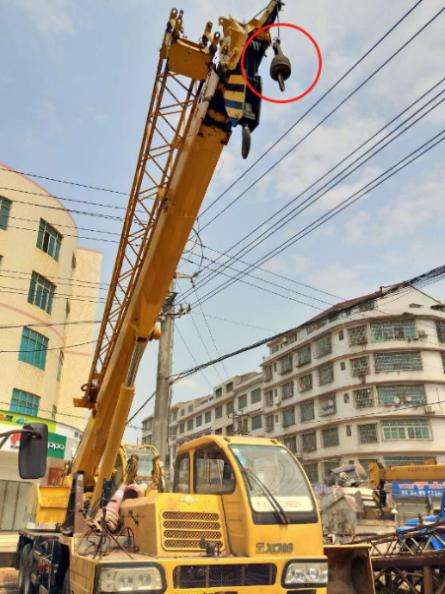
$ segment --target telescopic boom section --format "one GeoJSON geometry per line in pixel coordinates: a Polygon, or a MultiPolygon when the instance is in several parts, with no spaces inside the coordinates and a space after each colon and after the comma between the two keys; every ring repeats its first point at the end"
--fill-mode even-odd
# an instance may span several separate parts
{"type": "MultiPolygon", "coordinates": [[[[155,325],[188,238],[223,148],[228,142],[233,127],[239,124],[254,129],[259,122],[259,104],[252,102],[245,84],[232,84],[240,78],[240,56],[248,37],[257,29],[274,22],[281,7],[281,0],[272,0],[261,16],[243,24],[231,19],[220,19],[224,36],[212,32],[212,24],[208,22],[200,43],[192,42],[183,36],[182,12],[172,11],[163,40],[152,95],[116,260],[88,383],[84,387],[84,397],[75,401],[76,405],[93,409],[73,464],[73,472],[84,471],[86,487],[94,485],[94,476],[100,464],[100,472],[93,500],[97,500],[104,478],[110,477],[134,394],[134,381],[139,363],[148,341],[155,336],[155,325]]],[[[262,86],[257,70],[271,39],[266,31],[253,50],[258,54],[250,57],[250,75],[254,83],[262,86]]]]}

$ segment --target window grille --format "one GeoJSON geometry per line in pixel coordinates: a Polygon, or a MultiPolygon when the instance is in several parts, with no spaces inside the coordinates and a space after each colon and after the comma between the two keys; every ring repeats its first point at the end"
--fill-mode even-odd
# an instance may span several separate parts
{"type": "Polygon", "coordinates": [[[283,427],[287,427],[295,424],[295,414],[294,407],[289,407],[285,409],[284,409],[282,413],[282,423],[283,427]]]}
{"type": "Polygon", "coordinates": [[[389,352],[375,353],[374,356],[375,369],[376,373],[380,372],[401,371],[412,371],[423,370],[422,361],[420,352],[408,351],[401,351],[399,352],[389,352]]]}
{"type": "Polygon", "coordinates": [[[339,436],[338,427],[334,427],[322,430],[322,439],[323,447],[331,447],[339,445],[339,436]]]}
{"type": "Polygon", "coordinates": [[[294,394],[294,385],[292,381],[285,384],[283,384],[281,388],[282,398],[285,399],[292,397],[294,394]]]}
{"type": "Polygon", "coordinates": [[[299,349],[297,351],[297,358],[298,366],[302,366],[311,362],[311,348],[310,344],[306,344],[299,349]]]}
{"type": "Polygon", "coordinates": [[[405,404],[423,404],[426,402],[425,385],[409,385],[411,384],[404,385],[399,385],[377,386],[378,401],[381,406],[389,406],[405,404]]]}
{"type": "Polygon", "coordinates": [[[226,406],[226,410],[227,414],[228,415],[234,412],[234,400],[227,402],[226,406]]]}
{"type": "Polygon", "coordinates": [[[238,408],[240,409],[244,409],[247,405],[247,394],[243,394],[238,397],[238,408]]]}
{"type": "Polygon", "coordinates": [[[394,466],[417,465],[424,464],[430,461],[433,463],[437,463],[437,459],[435,457],[427,456],[390,456],[386,457],[385,455],[384,462],[385,466],[394,466]]]}
{"type": "Polygon", "coordinates": [[[391,321],[373,322],[371,324],[371,336],[374,341],[401,340],[411,339],[416,337],[416,328],[414,320],[389,320],[391,321]]]}
{"type": "Polygon", "coordinates": [[[445,343],[445,321],[441,320],[440,321],[436,321],[436,326],[438,341],[441,343],[445,343]]]}
{"type": "Polygon", "coordinates": [[[45,369],[47,351],[49,340],[48,338],[36,332],[29,328],[25,327],[23,330],[22,335],[20,349],[18,356],[19,360],[30,364],[41,369],[45,369]]]}
{"type": "Polygon", "coordinates": [[[222,387],[218,387],[217,389],[216,387],[215,393],[215,397],[218,398],[222,396],[222,387]]]}
{"type": "Polygon", "coordinates": [[[274,415],[272,414],[265,417],[267,418],[265,419],[266,423],[266,431],[268,432],[272,432],[274,429],[274,415]]]}
{"type": "Polygon", "coordinates": [[[348,329],[349,343],[350,346],[361,345],[367,343],[367,330],[366,325],[360,325],[348,329]]]}
{"type": "Polygon", "coordinates": [[[262,415],[255,415],[257,416],[253,416],[251,422],[251,429],[253,430],[258,429],[262,427],[262,415]]]}
{"type": "Polygon", "coordinates": [[[273,406],[274,403],[273,392],[272,390],[269,390],[264,393],[265,397],[265,405],[268,406],[273,406]]]}
{"type": "Polygon", "coordinates": [[[374,394],[372,388],[365,388],[363,389],[353,390],[354,404],[357,409],[371,408],[374,407],[374,394]]]}
{"type": "Polygon", "coordinates": [[[205,414],[205,422],[206,424],[211,422],[212,414],[212,412],[211,411],[207,411],[205,414]]]}
{"type": "Polygon", "coordinates": [[[339,458],[333,458],[335,459],[331,459],[324,462],[323,467],[324,472],[324,476],[326,479],[329,475],[331,470],[341,465],[341,459],[339,458]]]}
{"type": "Polygon", "coordinates": [[[312,400],[310,401],[301,403],[300,406],[300,416],[301,422],[307,422],[313,420],[315,417],[314,405],[314,401],[312,400]]]}
{"type": "Polygon", "coordinates": [[[31,278],[28,296],[28,302],[37,306],[48,313],[51,313],[54,294],[56,286],[40,274],[33,271],[31,277],[31,278]]]}
{"type": "Polygon", "coordinates": [[[319,416],[326,416],[334,414],[337,412],[336,405],[336,398],[335,393],[321,397],[319,400],[319,416]]]}
{"type": "Polygon", "coordinates": [[[311,452],[316,450],[317,448],[316,437],[316,432],[314,431],[310,431],[312,432],[307,432],[302,434],[302,446],[303,452],[311,452]]]}
{"type": "Polygon", "coordinates": [[[369,373],[369,356],[364,356],[362,357],[358,357],[350,360],[351,368],[351,373],[353,377],[365,375],[369,373]]]}
{"type": "Polygon", "coordinates": [[[292,369],[293,363],[292,354],[290,353],[278,360],[280,367],[280,374],[284,374],[290,372],[292,369]]]}
{"type": "Polygon", "coordinates": [[[359,442],[362,444],[373,443],[378,442],[377,427],[377,423],[370,423],[368,424],[358,425],[359,442]]]}
{"type": "Polygon", "coordinates": [[[334,375],[333,364],[330,363],[322,366],[318,369],[319,381],[320,386],[328,384],[334,381],[334,375]]]}
{"type": "Polygon", "coordinates": [[[226,384],[225,389],[228,394],[230,392],[233,391],[233,386],[234,386],[233,382],[228,382],[230,383],[226,384]]]}
{"type": "Polygon", "coordinates": [[[313,384],[312,377],[312,373],[298,377],[298,383],[299,391],[303,393],[304,392],[309,390],[312,389],[313,384]]]}
{"type": "Polygon", "coordinates": [[[188,431],[193,429],[193,419],[189,419],[187,422],[187,429],[188,431]]]}
{"type": "Polygon", "coordinates": [[[264,379],[266,381],[270,381],[272,378],[272,368],[269,364],[269,366],[265,366],[263,369],[264,379]]]}
{"type": "Polygon", "coordinates": [[[215,407],[215,419],[218,419],[222,417],[223,409],[222,405],[218,405],[220,406],[215,407]]]}
{"type": "Polygon", "coordinates": [[[251,396],[250,398],[251,404],[254,404],[261,401],[261,388],[257,388],[251,392],[251,396]]]}
{"type": "Polygon", "coordinates": [[[331,334],[327,334],[314,342],[315,356],[316,358],[320,358],[329,354],[332,352],[332,341],[331,334]]]}
{"type": "Polygon", "coordinates": [[[311,483],[318,483],[319,481],[318,463],[304,463],[303,466],[305,472],[308,478],[311,483]]]}
{"type": "Polygon", "coordinates": [[[5,230],[7,229],[8,225],[10,211],[12,203],[11,201],[3,197],[0,197],[0,229],[5,230]]]}
{"type": "Polygon", "coordinates": [[[36,246],[39,248],[57,261],[59,258],[62,236],[55,228],[43,219],[40,220],[36,246]]]}
{"type": "Polygon", "coordinates": [[[284,444],[291,452],[296,453],[297,451],[297,449],[296,436],[292,436],[290,437],[286,437],[284,440],[284,444]]]}
{"type": "Polygon", "coordinates": [[[202,425],[202,415],[198,415],[196,418],[196,422],[195,420],[196,427],[198,427],[202,425]]]}

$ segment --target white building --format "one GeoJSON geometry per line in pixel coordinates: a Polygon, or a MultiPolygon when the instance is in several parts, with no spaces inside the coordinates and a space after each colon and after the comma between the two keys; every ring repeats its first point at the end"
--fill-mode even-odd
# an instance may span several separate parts
{"type": "MultiPolygon", "coordinates": [[[[340,303],[298,327],[290,330],[269,344],[269,355],[262,361],[263,374],[252,373],[236,377],[216,387],[212,395],[172,406],[170,421],[171,454],[182,441],[210,432],[231,434],[237,432],[277,437],[299,456],[313,482],[321,482],[330,469],[343,463],[360,462],[366,466],[369,461],[378,460],[386,464],[413,463],[429,459],[445,462],[445,305],[413,287],[394,292],[383,289],[375,293],[340,303]]],[[[144,420],[144,441],[149,442],[151,438],[151,416],[144,420]]]]}

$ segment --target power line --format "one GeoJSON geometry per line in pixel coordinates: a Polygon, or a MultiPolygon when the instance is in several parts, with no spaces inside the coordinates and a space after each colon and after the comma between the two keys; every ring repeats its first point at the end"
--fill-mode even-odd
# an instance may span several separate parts
{"type": "MultiPolygon", "coordinates": [[[[296,205],[286,214],[258,235],[257,232],[275,218],[336,169],[398,119],[444,81],[443,77],[439,82],[435,84],[377,131],[338,162],[325,173],[290,200],[267,219],[263,221],[224,252],[212,263],[216,264],[223,256],[241,262],[241,256],[255,248],[283,226],[301,212],[301,205],[296,205]],[[232,256],[228,254],[252,235],[254,237],[251,241],[232,256]]],[[[314,196],[323,191],[319,198],[323,196],[338,185],[401,135],[407,131],[421,119],[442,102],[435,104],[432,108],[409,124],[407,123],[415,116],[438,98],[444,92],[443,90],[434,97],[428,101],[418,110],[409,116],[395,128],[369,148],[306,198],[302,204],[307,202],[314,196]],[[395,132],[406,124],[408,125],[395,136],[395,132]],[[366,158],[354,168],[350,168],[366,156],[366,158]],[[394,137],[384,145],[384,141],[392,136],[394,137]],[[369,154],[373,149],[377,149],[373,153],[369,154]]],[[[208,273],[197,285],[198,288],[202,287],[205,281],[210,282],[217,274],[208,273]]],[[[225,268],[227,264],[222,263],[217,266],[219,271],[225,268]]],[[[185,298],[190,295],[190,290],[181,297],[185,298]]]]}
{"type": "MultiPolygon", "coordinates": [[[[209,358],[212,356],[208,347],[204,340],[202,335],[196,322],[192,313],[190,311],[190,318],[192,322],[194,328],[203,347],[209,358]]],[[[219,368],[215,368],[215,370],[220,380],[220,382],[224,382],[225,381],[219,370],[219,368]]]]}
{"type": "Polygon", "coordinates": [[[212,202],[209,206],[205,208],[201,214],[202,216],[211,208],[241,180],[268,154],[318,105],[362,62],[414,11],[417,7],[421,4],[422,0],[418,0],[412,7],[397,20],[395,24],[390,27],[361,57],[330,87],[312,105],[305,113],[301,116],[281,135],[248,167],[220,194],[212,202]]]}
{"type": "MultiPolygon", "coordinates": [[[[120,236],[120,233],[111,231],[107,231],[102,229],[96,228],[88,228],[80,227],[76,225],[69,225],[57,222],[57,228],[64,228],[73,229],[77,231],[84,231],[104,234],[116,236],[120,236]]],[[[9,215],[8,219],[13,220],[27,222],[36,223],[40,223],[40,219],[32,219],[24,217],[20,217],[9,215]]],[[[23,227],[13,227],[21,229],[23,227]]]]}
{"type": "Polygon", "coordinates": [[[38,179],[42,179],[55,182],[79,187],[92,190],[106,192],[126,196],[128,196],[128,192],[125,192],[103,187],[95,186],[90,184],[86,184],[69,180],[51,177],[28,172],[20,171],[20,170],[7,167],[0,167],[0,169],[8,172],[15,173],[38,179]]]}
{"type": "Polygon", "coordinates": [[[92,344],[96,344],[96,340],[90,340],[92,341],[87,341],[75,344],[62,346],[58,347],[50,347],[33,349],[27,350],[28,349],[8,350],[0,349],[0,354],[9,353],[32,353],[45,351],[45,352],[49,351],[60,350],[67,350],[73,348],[92,344]]]}
{"type": "Polygon", "coordinates": [[[102,320],[80,320],[76,321],[54,322],[44,322],[25,324],[0,325],[0,330],[13,329],[18,329],[26,327],[28,328],[33,327],[50,327],[63,326],[78,325],[99,324],[102,320]]]}
{"type": "MultiPolygon", "coordinates": [[[[94,296],[88,295],[83,296],[81,295],[73,295],[62,293],[55,291],[53,294],[53,298],[60,299],[67,299],[75,301],[87,302],[94,303],[102,303],[106,301],[106,297],[100,297],[94,298],[94,296]]],[[[30,290],[25,289],[21,290],[20,287],[13,287],[0,285],[0,293],[28,295],[30,290]]],[[[24,279],[16,279],[19,280],[26,280],[24,279]]]]}
{"type": "Polygon", "coordinates": [[[106,208],[118,210],[126,210],[126,207],[117,205],[112,205],[104,203],[95,202],[95,201],[70,198],[65,196],[61,196],[48,193],[38,192],[5,186],[0,186],[0,190],[5,190],[20,193],[31,195],[40,196],[44,197],[49,199],[52,198],[69,202],[84,204],[91,206],[97,206],[102,208],[106,208]]]}
{"type": "MultiPolygon", "coordinates": [[[[182,334],[177,324],[176,323],[175,327],[175,331],[178,335],[181,341],[186,349],[192,360],[197,365],[197,361],[194,355],[185,339],[182,334]]],[[[213,390],[213,386],[205,374],[201,371],[201,374],[204,379],[210,388],[212,390],[213,390]]]]}
{"type": "MultiPolygon", "coordinates": [[[[69,282],[61,280],[57,280],[57,277],[53,277],[48,275],[44,277],[50,281],[57,286],[64,286],[75,287],[83,289],[96,289],[100,291],[107,290],[108,286],[99,286],[103,283],[97,283],[91,282],[91,284],[81,284],[81,282],[69,282]]],[[[18,271],[16,275],[8,274],[4,274],[0,272],[0,278],[7,278],[12,280],[25,281],[30,281],[31,277],[31,272],[27,273],[22,273],[18,271]]]]}
{"type": "Polygon", "coordinates": [[[143,403],[136,411],[127,421],[126,426],[132,427],[129,424],[145,407],[155,396],[156,395],[156,391],[154,391],[143,403]]]}
{"type": "MultiPolygon", "coordinates": [[[[64,237],[72,237],[76,239],[102,242],[109,243],[118,244],[121,242],[118,240],[107,239],[102,237],[88,237],[75,234],[70,234],[64,233],[64,237]]],[[[32,232],[36,232],[36,228],[28,228],[20,226],[12,225],[8,225],[8,228],[15,229],[23,230],[32,232]]]]}
{"type": "MultiPolygon", "coordinates": [[[[286,215],[281,218],[242,248],[234,255],[230,258],[240,260],[239,254],[244,255],[247,251],[251,251],[279,230],[293,218],[305,210],[315,202],[319,200],[367,162],[383,150],[442,103],[443,99],[439,101],[416,119],[409,123],[410,120],[432,102],[436,100],[444,91],[441,91],[438,95],[434,97],[395,128],[384,137],[369,148],[364,153],[358,157],[332,178],[297,205],[286,215]],[[402,126],[406,126],[396,134],[395,134],[402,126]],[[355,165],[351,170],[348,169],[355,165]],[[384,141],[389,138],[385,144],[384,141]]],[[[227,263],[221,263],[216,271],[207,275],[201,282],[198,287],[202,286],[217,276],[227,265],[227,263]]],[[[227,250],[226,254],[261,227],[264,223],[259,225],[244,238],[240,240],[227,250]]],[[[307,188],[290,200],[282,209],[280,209],[276,214],[280,212],[290,204],[294,202],[304,194],[307,190],[307,188]]],[[[362,144],[339,163],[341,163],[361,148],[362,144]]],[[[314,185],[329,173],[329,171],[310,186],[314,185]]],[[[389,125],[387,123],[383,128],[376,133],[377,134],[389,125]]],[[[337,163],[330,171],[338,167],[337,163]]],[[[182,298],[186,298],[189,295],[186,293],[182,298]]],[[[363,144],[367,144],[368,140],[363,144]]]]}
{"type": "Polygon", "coordinates": [[[313,221],[305,227],[252,264],[248,269],[232,278],[227,284],[222,283],[217,287],[205,295],[202,299],[203,304],[206,300],[230,286],[240,278],[247,272],[277,256],[286,249],[314,231],[319,227],[337,215],[389,179],[432,149],[445,139],[443,135],[445,130],[442,130],[399,161],[390,167],[384,172],[366,184],[359,190],[353,193],[340,203],[313,221]]]}

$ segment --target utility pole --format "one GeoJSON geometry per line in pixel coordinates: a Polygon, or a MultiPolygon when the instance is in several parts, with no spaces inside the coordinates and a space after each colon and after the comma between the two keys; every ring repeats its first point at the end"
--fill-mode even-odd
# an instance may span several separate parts
{"type": "Polygon", "coordinates": [[[171,291],[164,305],[160,324],[161,332],[159,343],[156,388],[153,423],[152,443],[159,451],[161,462],[165,465],[168,452],[169,428],[169,414],[171,395],[171,387],[170,378],[172,370],[173,339],[174,323],[174,312],[173,304],[176,294],[171,291]]]}

